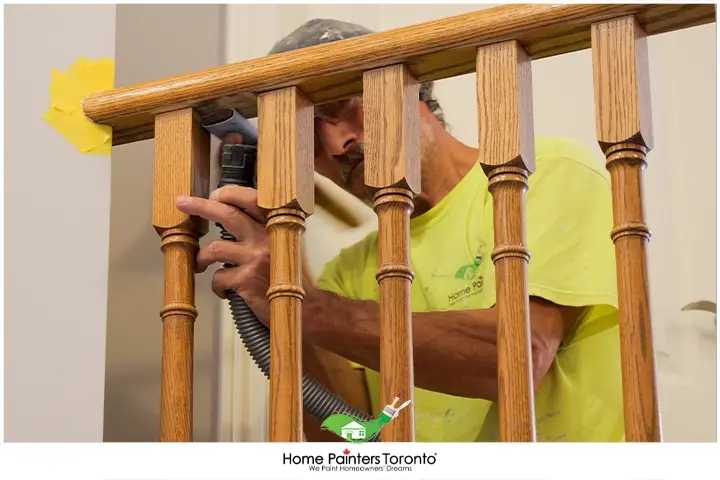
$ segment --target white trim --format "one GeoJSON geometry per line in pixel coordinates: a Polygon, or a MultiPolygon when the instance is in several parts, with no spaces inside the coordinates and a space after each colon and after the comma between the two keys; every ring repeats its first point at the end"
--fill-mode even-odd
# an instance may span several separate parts
{"type": "MultiPolygon", "coordinates": [[[[217,422],[218,442],[263,442],[267,440],[269,423],[268,413],[269,391],[268,381],[252,360],[237,333],[227,301],[221,300],[219,352],[218,413],[217,422]]],[[[268,35],[275,37],[276,28],[268,28],[277,23],[280,10],[277,6],[236,4],[227,6],[225,35],[226,39],[226,62],[231,63],[254,58],[256,36],[268,35]]]]}
{"type": "MultiPolygon", "coordinates": [[[[249,442],[264,442],[268,440],[269,426],[269,382],[252,359],[236,332],[234,332],[235,371],[232,395],[233,399],[232,420],[232,441],[249,442]]],[[[226,323],[232,324],[231,316],[228,311],[226,323]]]]}

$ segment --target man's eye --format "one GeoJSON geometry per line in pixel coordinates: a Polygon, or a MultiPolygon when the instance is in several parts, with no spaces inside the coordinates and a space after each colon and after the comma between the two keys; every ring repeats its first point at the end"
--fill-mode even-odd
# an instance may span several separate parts
{"type": "Polygon", "coordinates": [[[316,128],[319,122],[323,122],[332,124],[336,124],[340,121],[339,120],[328,115],[322,114],[323,115],[317,114],[315,116],[315,124],[316,128]]]}

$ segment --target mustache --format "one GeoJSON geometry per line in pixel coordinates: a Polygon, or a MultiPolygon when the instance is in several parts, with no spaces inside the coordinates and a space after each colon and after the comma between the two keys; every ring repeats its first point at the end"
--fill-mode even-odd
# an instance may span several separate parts
{"type": "Polygon", "coordinates": [[[348,183],[352,172],[357,165],[364,159],[364,144],[356,143],[351,146],[343,155],[336,157],[340,167],[340,175],[343,182],[348,183]]]}

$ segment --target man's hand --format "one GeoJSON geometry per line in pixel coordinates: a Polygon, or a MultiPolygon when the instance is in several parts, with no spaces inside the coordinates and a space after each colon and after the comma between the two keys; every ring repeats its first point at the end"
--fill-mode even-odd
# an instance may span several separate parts
{"type": "Polygon", "coordinates": [[[238,241],[216,240],[199,250],[197,257],[197,273],[202,273],[211,265],[217,262],[232,264],[234,267],[219,269],[214,275],[211,288],[218,297],[225,299],[227,290],[233,289],[242,297],[260,320],[267,324],[269,320],[269,308],[266,294],[269,287],[269,240],[265,227],[265,216],[257,206],[257,193],[254,189],[229,185],[212,192],[209,199],[193,197],[179,197],[176,201],[177,208],[182,212],[222,224],[227,231],[235,237],[238,241]]]}
{"type": "MultiPolygon", "coordinates": [[[[269,308],[266,295],[269,287],[269,241],[265,226],[265,215],[257,206],[257,191],[250,188],[228,185],[211,193],[208,199],[193,197],[177,197],[176,207],[182,212],[222,224],[227,231],[235,237],[237,241],[217,240],[200,249],[197,258],[197,273],[202,273],[211,265],[217,262],[232,264],[234,267],[219,269],[214,275],[212,285],[213,292],[222,299],[226,298],[226,291],[230,289],[236,290],[247,303],[260,320],[267,324],[269,320],[269,308]]],[[[222,144],[241,144],[243,140],[240,135],[231,134],[222,139],[222,144]]],[[[221,163],[221,152],[217,161],[221,163]]]]}

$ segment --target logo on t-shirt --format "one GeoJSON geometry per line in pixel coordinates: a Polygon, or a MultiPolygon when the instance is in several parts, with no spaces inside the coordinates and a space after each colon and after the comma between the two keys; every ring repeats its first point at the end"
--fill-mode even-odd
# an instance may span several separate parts
{"type": "Polygon", "coordinates": [[[484,245],[481,243],[472,262],[468,264],[460,266],[455,273],[454,278],[463,281],[463,286],[459,288],[455,287],[453,291],[448,294],[448,305],[454,305],[459,302],[483,291],[484,281],[481,271],[481,267],[484,257],[484,245]]]}

